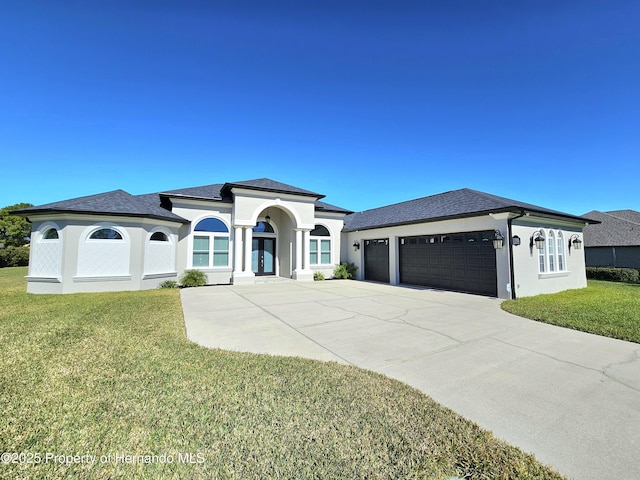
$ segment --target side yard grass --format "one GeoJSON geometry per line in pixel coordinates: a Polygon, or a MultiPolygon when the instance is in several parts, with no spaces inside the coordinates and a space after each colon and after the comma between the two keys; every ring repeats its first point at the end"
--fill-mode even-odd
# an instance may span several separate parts
{"type": "Polygon", "coordinates": [[[609,337],[640,343],[640,285],[605,281],[589,280],[587,289],[570,290],[554,294],[527,297],[515,300],[508,300],[502,303],[502,308],[511,313],[535,320],[609,337]]]}
{"type": "Polygon", "coordinates": [[[0,478],[96,478],[261,478],[332,479],[383,478],[556,479],[563,477],[537,462],[533,457],[496,439],[493,435],[408,386],[375,373],[333,363],[204,349],[186,340],[178,290],[64,295],[32,295],[25,293],[24,268],[0,269],[0,450],[23,454],[1,458],[0,478]],[[61,456],[92,455],[77,460],[61,456]]]}

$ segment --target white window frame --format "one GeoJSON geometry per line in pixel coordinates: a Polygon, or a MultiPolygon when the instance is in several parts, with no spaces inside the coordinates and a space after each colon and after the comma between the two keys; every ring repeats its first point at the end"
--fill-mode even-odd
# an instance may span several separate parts
{"type": "Polygon", "coordinates": [[[333,265],[333,240],[331,230],[325,224],[315,224],[314,230],[320,227],[324,227],[330,235],[326,236],[310,236],[309,249],[309,265],[319,267],[324,267],[333,265]],[[329,262],[322,262],[322,242],[329,242],[329,262]],[[311,259],[312,252],[316,254],[317,262],[313,263],[311,259]]]}
{"type": "Polygon", "coordinates": [[[192,222],[193,228],[190,237],[189,250],[189,264],[190,268],[205,270],[227,269],[230,268],[231,256],[231,241],[229,224],[221,217],[214,215],[206,215],[192,222]],[[194,265],[194,245],[196,237],[208,237],[208,261],[206,266],[202,265],[194,265]],[[227,232],[218,232],[196,231],[195,228],[201,221],[212,218],[222,222],[227,230],[227,232]],[[220,250],[215,250],[215,239],[224,238],[228,241],[226,251],[220,250]],[[215,254],[226,253],[227,261],[225,265],[215,265],[215,254]]]}
{"type": "Polygon", "coordinates": [[[543,248],[538,250],[538,270],[540,274],[544,274],[548,273],[547,270],[546,252],[547,250],[547,238],[546,233],[543,229],[539,229],[541,237],[544,239],[544,244],[543,248]]]}
{"type": "Polygon", "coordinates": [[[547,243],[546,241],[547,251],[546,259],[547,261],[547,271],[550,273],[555,273],[557,270],[557,260],[555,251],[557,246],[556,241],[556,236],[554,230],[549,230],[547,237],[547,243]]]}
{"type": "Polygon", "coordinates": [[[559,230],[557,233],[557,246],[556,250],[558,270],[560,272],[566,272],[567,268],[565,250],[565,237],[563,232],[559,230]]]}
{"type": "Polygon", "coordinates": [[[565,233],[561,230],[539,228],[541,235],[545,240],[545,245],[543,249],[538,250],[538,271],[540,275],[549,275],[567,273],[568,271],[566,252],[564,243],[565,239],[565,233]]]}

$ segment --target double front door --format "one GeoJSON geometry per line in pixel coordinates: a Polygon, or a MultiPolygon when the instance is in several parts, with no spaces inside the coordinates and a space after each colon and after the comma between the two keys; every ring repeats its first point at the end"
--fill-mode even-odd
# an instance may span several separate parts
{"type": "Polygon", "coordinates": [[[256,276],[267,275],[276,275],[275,264],[275,238],[264,238],[258,237],[252,239],[252,270],[256,276]]]}

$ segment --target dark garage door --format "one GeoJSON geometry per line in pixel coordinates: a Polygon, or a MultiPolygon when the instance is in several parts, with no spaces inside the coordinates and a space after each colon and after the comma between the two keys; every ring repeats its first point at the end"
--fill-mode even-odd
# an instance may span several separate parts
{"type": "Polygon", "coordinates": [[[492,242],[494,231],[484,231],[400,238],[400,283],[428,286],[497,297],[496,253],[492,242]]]}
{"type": "Polygon", "coordinates": [[[389,272],[389,239],[376,239],[374,240],[365,240],[364,252],[365,262],[364,276],[365,280],[371,280],[389,283],[390,279],[389,272]]]}

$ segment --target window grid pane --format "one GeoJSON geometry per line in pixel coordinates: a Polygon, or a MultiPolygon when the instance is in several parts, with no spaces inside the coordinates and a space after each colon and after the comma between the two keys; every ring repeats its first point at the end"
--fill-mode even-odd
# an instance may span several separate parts
{"type": "Polygon", "coordinates": [[[558,265],[558,269],[559,271],[563,271],[565,270],[564,259],[564,237],[560,231],[558,234],[557,243],[558,265]]]}
{"type": "Polygon", "coordinates": [[[331,262],[331,241],[329,240],[321,240],[321,256],[320,263],[323,264],[330,264],[331,262]]]}
{"type": "Polygon", "coordinates": [[[550,232],[549,236],[548,245],[548,259],[549,271],[554,273],[555,269],[555,236],[553,232],[550,232]]]}
{"type": "MultiPolygon", "coordinates": [[[[538,252],[539,264],[539,271],[540,273],[544,273],[546,271],[545,266],[545,259],[546,255],[545,251],[545,247],[541,248],[538,252]]],[[[545,237],[543,233],[541,233],[541,237],[544,239],[545,237]]],[[[546,238],[545,240],[545,245],[546,247],[546,238]]]]}

